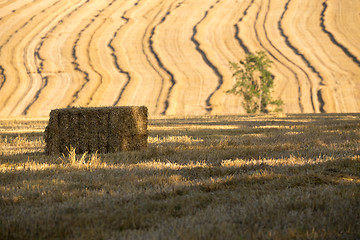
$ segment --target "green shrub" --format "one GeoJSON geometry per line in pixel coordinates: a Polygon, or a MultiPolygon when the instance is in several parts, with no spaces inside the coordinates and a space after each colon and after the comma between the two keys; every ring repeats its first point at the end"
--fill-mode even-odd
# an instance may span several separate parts
{"type": "Polygon", "coordinates": [[[247,54],[245,61],[242,60],[238,63],[234,62],[230,62],[231,68],[236,81],[232,89],[231,89],[226,92],[242,96],[244,100],[243,105],[247,113],[266,113],[270,112],[269,105],[273,105],[276,107],[272,110],[277,112],[282,111],[281,106],[284,102],[280,99],[276,100],[272,100],[271,94],[274,83],[273,77],[269,69],[272,62],[263,51],[260,51],[255,54],[247,54]]]}

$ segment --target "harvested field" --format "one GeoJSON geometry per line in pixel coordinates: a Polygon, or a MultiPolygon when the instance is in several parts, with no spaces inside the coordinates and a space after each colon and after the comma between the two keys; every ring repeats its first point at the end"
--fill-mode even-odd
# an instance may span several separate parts
{"type": "Polygon", "coordinates": [[[76,155],[74,149],[60,157],[45,154],[44,130],[47,125],[47,118],[28,119],[24,118],[0,119],[0,239],[360,239],[360,114],[280,114],[278,115],[216,116],[181,118],[158,118],[149,120],[149,148],[139,151],[103,154],[88,154],[76,155]]]}
{"type": "Polygon", "coordinates": [[[168,115],[238,114],[243,112],[241,101],[238,97],[225,94],[234,82],[228,62],[243,59],[246,53],[265,50],[274,63],[272,70],[275,80],[275,98],[281,97],[285,101],[284,111],[288,113],[308,113],[333,112],[337,113],[360,112],[360,28],[360,1],[356,0],[207,0],[151,0],[2,0],[0,4],[0,116],[47,116],[52,109],[76,106],[88,107],[101,106],[146,105],[151,116],[168,115]]]}

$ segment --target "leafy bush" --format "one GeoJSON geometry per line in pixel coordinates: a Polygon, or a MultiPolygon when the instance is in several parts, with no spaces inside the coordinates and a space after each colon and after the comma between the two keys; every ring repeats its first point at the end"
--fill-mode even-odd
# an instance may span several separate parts
{"type": "Polygon", "coordinates": [[[247,112],[248,113],[260,113],[258,112],[266,113],[272,111],[267,107],[270,105],[276,106],[274,110],[275,112],[282,111],[281,106],[283,102],[281,99],[273,100],[271,96],[272,89],[274,85],[274,81],[271,73],[269,70],[272,62],[263,51],[260,51],[255,54],[248,54],[245,59],[238,62],[240,63],[233,62],[229,62],[233,71],[233,75],[237,81],[231,89],[226,92],[242,96],[244,100],[243,105],[247,112]]]}

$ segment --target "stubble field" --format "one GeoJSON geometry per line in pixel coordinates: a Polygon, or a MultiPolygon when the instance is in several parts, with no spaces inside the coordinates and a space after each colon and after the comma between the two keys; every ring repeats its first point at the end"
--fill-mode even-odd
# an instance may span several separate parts
{"type": "Polygon", "coordinates": [[[275,115],[265,115],[177,118],[163,118],[149,119],[149,148],[141,151],[106,154],[96,154],[56,156],[44,155],[43,132],[48,119],[0,119],[0,239],[358,239],[360,235],[360,114],[331,114],[313,115],[279,114],[275,115]]]}

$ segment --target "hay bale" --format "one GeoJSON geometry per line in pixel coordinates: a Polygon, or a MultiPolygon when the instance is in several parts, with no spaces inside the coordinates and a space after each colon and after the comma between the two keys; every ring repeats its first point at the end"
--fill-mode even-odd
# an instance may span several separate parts
{"type": "Polygon", "coordinates": [[[52,110],[50,114],[50,119],[45,131],[46,152],[49,154],[56,154],[67,153],[70,146],[76,148],[76,153],[93,152],[106,153],[110,152],[139,150],[147,147],[148,129],[147,131],[148,117],[148,111],[146,107],[142,106],[133,106],[129,107],[114,107],[92,108],[69,108],[52,110]]]}

